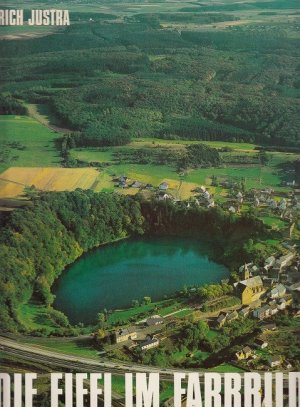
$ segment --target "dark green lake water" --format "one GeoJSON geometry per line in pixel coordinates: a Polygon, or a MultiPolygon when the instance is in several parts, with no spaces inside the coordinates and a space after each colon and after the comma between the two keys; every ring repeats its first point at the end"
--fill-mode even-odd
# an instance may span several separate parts
{"type": "Polygon", "coordinates": [[[211,250],[208,244],[194,239],[172,238],[158,238],[153,239],[125,240],[102,247],[85,254],[65,271],[59,279],[54,289],[56,296],[55,307],[65,313],[73,323],[81,322],[90,323],[95,321],[96,314],[104,309],[118,309],[130,306],[133,299],[141,300],[145,296],[149,296],[154,300],[158,300],[183,288],[184,285],[202,284],[217,282],[228,275],[227,267],[209,260],[208,256],[211,250]]]}

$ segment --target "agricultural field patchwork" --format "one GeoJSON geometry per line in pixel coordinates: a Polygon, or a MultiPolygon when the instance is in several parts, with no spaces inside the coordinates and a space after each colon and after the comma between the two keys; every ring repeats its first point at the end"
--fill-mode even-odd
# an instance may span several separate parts
{"type": "MultiPolygon", "coordinates": [[[[295,0],[250,2],[227,1],[223,3],[192,4],[186,1],[122,3],[118,2],[87,3],[80,0],[74,4],[60,3],[60,7],[70,9],[72,25],[68,28],[30,27],[1,27],[0,36],[8,35],[10,40],[1,42],[6,59],[0,62],[5,75],[0,82],[0,91],[4,107],[0,123],[0,208],[5,199],[24,198],[24,188],[34,186],[40,190],[87,189],[124,194],[142,193],[147,197],[157,193],[161,182],[168,183],[168,194],[177,200],[195,198],[195,190],[204,184],[219,205],[231,199],[229,188],[224,188],[223,183],[243,184],[245,191],[256,188],[270,188],[275,191],[274,198],[278,203],[283,195],[293,193],[290,183],[298,179],[292,164],[299,159],[299,121],[298,40],[299,18],[298,5],[295,0]],[[177,160],[191,146],[200,142],[211,148],[217,149],[222,160],[219,165],[190,165],[182,169],[177,160]],[[266,150],[268,161],[262,165],[259,159],[259,150],[263,145],[266,150]],[[128,178],[127,188],[120,188],[117,179],[122,175],[128,178]],[[130,186],[136,181],[141,185],[140,189],[130,186]],[[142,188],[148,184],[154,187],[151,191],[142,188]],[[281,64],[283,48],[285,53],[285,64],[281,64]]],[[[261,213],[263,220],[272,227],[282,226],[282,222],[270,218],[261,213]]],[[[27,2],[26,9],[35,8],[35,2],[27,2]]],[[[250,208],[244,203],[240,211],[246,211],[250,208]]],[[[22,0],[19,7],[25,7],[22,0]]]]}
{"type": "Polygon", "coordinates": [[[62,134],[49,129],[46,119],[41,123],[34,118],[26,116],[0,116],[1,137],[0,141],[2,148],[0,170],[4,170],[0,177],[0,198],[20,197],[24,193],[24,188],[33,186],[42,190],[72,190],[77,188],[92,189],[96,192],[104,191],[108,192],[117,191],[123,194],[136,194],[140,189],[130,187],[125,189],[118,189],[113,179],[125,174],[132,182],[136,181],[156,187],[162,182],[167,182],[169,186],[169,191],[176,199],[187,199],[193,195],[193,190],[202,185],[208,186],[211,192],[219,195],[221,200],[228,194],[222,187],[212,185],[213,175],[220,182],[225,180],[238,181],[243,180],[247,189],[268,186],[279,192],[286,192],[290,189],[282,184],[292,180],[294,176],[293,172],[285,171],[283,165],[299,159],[300,155],[295,153],[273,152],[268,152],[268,165],[260,165],[258,161],[258,146],[250,143],[240,143],[217,141],[203,141],[202,143],[219,151],[222,161],[219,167],[188,169],[182,174],[176,169],[173,163],[165,159],[185,152],[187,147],[200,142],[185,140],[167,140],[155,138],[135,138],[128,145],[120,147],[99,147],[74,148],[70,150],[71,157],[81,163],[82,168],[61,168],[62,162],[60,151],[60,146],[62,134]],[[160,164],[156,162],[158,152],[163,160],[160,164]],[[142,152],[145,157],[144,161],[138,161],[142,152]]]}

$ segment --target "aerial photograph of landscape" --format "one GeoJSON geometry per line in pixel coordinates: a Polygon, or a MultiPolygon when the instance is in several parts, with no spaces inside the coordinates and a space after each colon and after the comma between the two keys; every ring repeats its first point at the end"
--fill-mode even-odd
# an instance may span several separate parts
{"type": "MultiPolygon", "coordinates": [[[[124,373],[129,372],[158,372],[160,376],[160,406],[174,407],[173,371],[231,373],[260,372],[282,372],[284,376],[300,370],[300,0],[36,0],[35,0],[5,0],[2,9],[23,9],[26,19],[23,25],[0,25],[0,363],[2,372],[15,373],[37,372],[35,407],[50,407],[49,372],[111,372],[113,407],[126,406],[124,373]],[[26,21],[33,9],[69,10],[70,25],[29,25],[26,21]]],[[[70,407],[62,396],[57,407],[70,407]]],[[[99,397],[99,406],[104,406],[103,397],[99,397]]],[[[183,395],[182,407],[188,405],[183,395]]]]}

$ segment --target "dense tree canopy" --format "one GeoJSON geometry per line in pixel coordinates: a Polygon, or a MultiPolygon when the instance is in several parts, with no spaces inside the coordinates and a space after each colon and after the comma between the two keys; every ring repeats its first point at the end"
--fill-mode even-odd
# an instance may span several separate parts
{"type": "Polygon", "coordinates": [[[7,95],[5,96],[0,94],[0,115],[13,115],[11,114],[19,115],[23,115],[27,114],[27,110],[25,106],[22,105],[19,101],[12,97],[13,96],[7,95]]]}
{"type": "Polygon", "coordinates": [[[82,132],[81,145],[107,145],[124,144],[132,137],[148,137],[180,138],[196,140],[219,140],[255,142],[268,145],[299,146],[299,109],[299,42],[297,36],[298,25],[296,20],[273,23],[271,18],[266,18],[260,23],[233,25],[221,30],[203,29],[203,24],[236,21],[240,18],[236,14],[245,8],[262,12],[262,4],[266,9],[265,13],[278,13],[278,10],[296,7],[296,0],[264,2],[202,5],[184,7],[181,11],[166,13],[141,13],[120,18],[116,24],[113,15],[91,14],[91,21],[86,21],[83,15],[74,13],[77,23],[56,34],[20,41],[2,41],[0,45],[2,58],[0,65],[1,73],[0,92],[10,92],[14,97],[37,103],[45,103],[52,108],[52,113],[67,127],[82,132]]]}
{"type": "Polygon", "coordinates": [[[50,289],[54,281],[64,268],[73,261],[85,251],[101,244],[122,238],[133,233],[143,233],[143,219],[138,202],[118,195],[98,194],[77,190],[71,193],[58,193],[44,194],[34,202],[33,206],[25,209],[15,210],[1,227],[0,240],[0,263],[1,277],[0,281],[1,321],[3,327],[13,329],[16,309],[20,303],[28,300],[33,294],[47,304],[52,304],[53,298],[50,289]]]}

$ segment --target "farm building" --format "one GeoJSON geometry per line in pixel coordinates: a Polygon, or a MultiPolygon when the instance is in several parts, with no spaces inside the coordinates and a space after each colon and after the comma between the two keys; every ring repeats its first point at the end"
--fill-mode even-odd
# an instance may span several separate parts
{"type": "Polygon", "coordinates": [[[162,191],[166,191],[169,187],[168,183],[164,182],[162,182],[159,186],[159,190],[162,191]]]}
{"type": "Polygon", "coordinates": [[[141,350],[147,350],[152,348],[160,346],[159,345],[159,340],[157,338],[153,338],[150,336],[148,336],[145,340],[140,342],[139,347],[140,345],[141,350]]]}
{"type": "Polygon", "coordinates": [[[142,187],[142,183],[138,181],[134,181],[131,186],[133,188],[141,188],[142,187]]]}
{"type": "Polygon", "coordinates": [[[286,255],[282,256],[278,259],[276,260],[274,264],[274,268],[280,272],[282,271],[282,269],[289,265],[294,258],[295,258],[295,254],[291,252],[286,255]]]}
{"type": "Polygon", "coordinates": [[[268,257],[265,261],[264,267],[267,272],[274,264],[276,260],[277,259],[273,256],[269,256],[271,257],[268,257]]]}
{"type": "Polygon", "coordinates": [[[278,311],[277,303],[274,301],[273,301],[269,303],[270,311],[270,315],[275,315],[278,311]]]}
{"type": "Polygon", "coordinates": [[[278,328],[277,327],[275,323],[268,323],[270,324],[266,324],[261,327],[262,331],[266,332],[269,331],[274,331],[278,328]]]}
{"type": "Polygon", "coordinates": [[[128,340],[132,340],[137,338],[137,334],[134,328],[128,327],[129,328],[124,328],[117,331],[116,331],[114,335],[115,339],[115,343],[118,343],[123,342],[128,340]]]}
{"type": "Polygon", "coordinates": [[[164,323],[164,318],[163,318],[158,315],[155,315],[151,317],[146,320],[146,324],[149,326],[154,326],[159,325],[164,323]]]}
{"type": "Polygon", "coordinates": [[[232,322],[234,320],[238,319],[238,312],[235,310],[231,312],[227,315],[226,322],[228,323],[232,322]]]}

